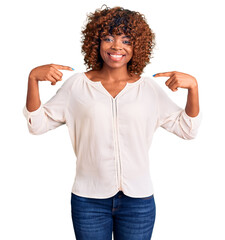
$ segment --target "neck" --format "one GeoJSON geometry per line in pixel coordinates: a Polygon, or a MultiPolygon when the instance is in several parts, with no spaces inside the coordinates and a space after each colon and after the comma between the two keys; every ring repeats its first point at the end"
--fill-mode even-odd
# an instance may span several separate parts
{"type": "Polygon", "coordinates": [[[127,65],[124,66],[120,68],[110,68],[104,64],[101,70],[99,71],[104,79],[108,82],[118,82],[125,79],[130,78],[131,76],[128,71],[127,69],[127,65]]]}

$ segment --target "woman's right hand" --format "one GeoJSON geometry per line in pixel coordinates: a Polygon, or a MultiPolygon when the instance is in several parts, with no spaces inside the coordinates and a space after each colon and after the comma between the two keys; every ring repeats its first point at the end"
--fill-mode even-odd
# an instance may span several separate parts
{"type": "Polygon", "coordinates": [[[61,81],[63,74],[57,69],[64,70],[68,70],[72,71],[73,70],[71,67],[67,66],[60,65],[56,64],[49,64],[45,65],[39,66],[31,70],[29,77],[31,79],[33,79],[37,81],[50,81],[51,83],[51,85],[55,85],[57,81],[61,81]]]}

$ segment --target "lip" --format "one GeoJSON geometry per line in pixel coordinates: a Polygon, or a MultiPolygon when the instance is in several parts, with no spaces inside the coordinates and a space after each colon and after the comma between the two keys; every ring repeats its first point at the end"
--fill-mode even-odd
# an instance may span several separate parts
{"type": "Polygon", "coordinates": [[[120,55],[124,56],[126,55],[118,52],[107,52],[107,54],[114,55],[120,55]]]}
{"type": "Polygon", "coordinates": [[[120,53],[111,53],[107,52],[107,54],[111,60],[115,61],[119,61],[123,59],[125,55],[120,53]],[[116,56],[120,56],[121,57],[116,57],[116,56]]]}

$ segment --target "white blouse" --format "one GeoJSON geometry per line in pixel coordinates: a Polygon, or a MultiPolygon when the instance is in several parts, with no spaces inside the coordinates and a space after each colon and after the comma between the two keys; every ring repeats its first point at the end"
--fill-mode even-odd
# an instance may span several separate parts
{"type": "Polygon", "coordinates": [[[111,197],[121,190],[128,196],[133,197],[146,197],[152,195],[154,191],[149,170],[149,151],[154,133],[159,126],[174,134],[184,139],[192,139],[196,137],[198,128],[202,118],[201,110],[196,118],[188,116],[185,111],[173,102],[156,82],[153,78],[143,76],[134,83],[127,83],[125,87],[113,98],[110,93],[106,90],[100,81],[96,82],[90,80],[83,72],[74,74],[66,80],[51,99],[47,103],[43,104],[35,111],[29,112],[25,105],[23,109],[23,113],[27,120],[28,129],[31,134],[42,134],[63,124],[67,125],[75,154],[76,158],[76,173],[74,182],[72,188],[73,193],[83,197],[97,198],[101,199],[111,197]]]}

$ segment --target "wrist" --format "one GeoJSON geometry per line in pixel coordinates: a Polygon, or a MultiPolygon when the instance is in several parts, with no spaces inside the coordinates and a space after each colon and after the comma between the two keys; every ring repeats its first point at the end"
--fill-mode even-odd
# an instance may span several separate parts
{"type": "Polygon", "coordinates": [[[193,91],[197,91],[198,89],[198,84],[196,78],[195,80],[191,87],[189,88],[188,89],[188,90],[193,91]]]}
{"type": "Polygon", "coordinates": [[[30,81],[35,82],[33,81],[37,82],[38,82],[38,81],[34,75],[33,76],[33,71],[31,71],[28,78],[29,80],[30,81]]]}
{"type": "Polygon", "coordinates": [[[38,81],[34,76],[30,75],[29,74],[28,82],[31,83],[38,83],[38,81]]]}
{"type": "Polygon", "coordinates": [[[188,91],[193,92],[197,92],[198,90],[198,85],[196,85],[198,84],[194,85],[188,89],[188,91]]]}

